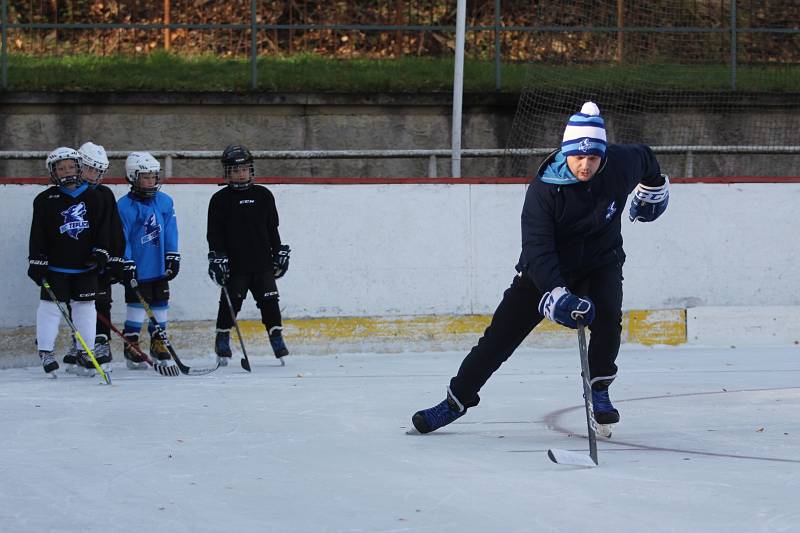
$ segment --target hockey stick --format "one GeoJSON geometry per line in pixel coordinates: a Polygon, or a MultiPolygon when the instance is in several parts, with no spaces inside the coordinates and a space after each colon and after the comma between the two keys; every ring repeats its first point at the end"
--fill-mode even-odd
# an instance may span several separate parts
{"type": "Polygon", "coordinates": [[[154,333],[159,337],[167,348],[171,356],[181,372],[186,375],[201,375],[213,372],[219,368],[219,363],[217,362],[216,366],[207,368],[192,368],[186,365],[180,360],[170,342],[165,332],[158,322],[151,308],[142,295],[138,288],[138,285],[134,279],[130,286],[137,297],[140,303],[145,310],[149,320],[154,329],[154,333]]]}
{"type": "Polygon", "coordinates": [[[80,343],[92,361],[93,365],[102,377],[106,384],[111,385],[111,378],[106,374],[98,363],[93,353],[84,340],[65,309],[54,293],[46,278],[42,278],[42,285],[46,290],[52,301],[55,302],[62,315],[72,330],[74,336],[80,343]]]}
{"type": "Polygon", "coordinates": [[[238,336],[243,355],[243,357],[240,362],[243,369],[251,373],[251,366],[246,351],[242,336],[231,300],[227,289],[225,285],[222,285],[222,290],[225,296],[231,316],[233,322],[238,336]]]}
{"type": "Polygon", "coordinates": [[[120,332],[119,329],[114,326],[106,316],[98,312],[97,315],[98,319],[111,329],[116,334],[121,338],[123,342],[133,350],[149,364],[155,371],[164,376],[174,377],[179,375],[178,368],[174,366],[168,365],[155,364],[151,358],[141,350],[139,346],[133,343],[120,332]]]}
{"type": "Polygon", "coordinates": [[[589,456],[562,449],[549,449],[547,453],[550,460],[558,464],[564,464],[593,467],[598,465],[596,434],[596,425],[594,417],[591,392],[587,343],[586,342],[585,328],[582,318],[577,318],[578,330],[578,340],[582,373],[583,392],[589,444],[589,456]]]}

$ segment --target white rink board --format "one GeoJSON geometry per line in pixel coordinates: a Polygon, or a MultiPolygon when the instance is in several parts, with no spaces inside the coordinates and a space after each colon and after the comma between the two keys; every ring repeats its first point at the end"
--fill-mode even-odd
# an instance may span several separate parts
{"type": "MultiPolygon", "coordinates": [[[[329,316],[383,316],[492,313],[513,276],[520,246],[520,213],[526,186],[517,185],[271,185],[280,212],[282,237],[292,248],[290,272],[279,284],[284,315],[291,318],[329,316]]],[[[681,308],[703,306],[749,306],[800,305],[800,276],[795,275],[798,253],[791,222],[800,197],[800,184],[747,184],[725,185],[673,185],[668,212],[656,223],[631,225],[625,216],[623,230],[628,261],[625,270],[625,309],[681,308]]],[[[178,216],[182,259],[181,273],[173,284],[170,316],[177,320],[209,320],[215,317],[218,293],[207,276],[205,232],[208,200],[219,187],[208,185],[165,185],[162,190],[174,198],[178,216]]],[[[33,325],[38,292],[25,273],[32,200],[44,187],[32,185],[2,185],[0,270],[5,274],[0,293],[6,305],[0,307],[0,327],[33,325]]],[[[114,318],[122,317],[122,290],[114,287],[114,318]]],[[[241,318],[257,318],[257,310],[249,298],[241,318]]],[[[128,190],[126,186],[112,186],[118,198],[128,190]]]]}

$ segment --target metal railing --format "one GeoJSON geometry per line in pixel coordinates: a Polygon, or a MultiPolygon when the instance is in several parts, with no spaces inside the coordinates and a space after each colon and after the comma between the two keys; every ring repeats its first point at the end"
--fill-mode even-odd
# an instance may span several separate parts
{"type": "MultiPolygon", "coordinates": [[[[436,178],[438,158],[450,158],[452,154],[450,149],[409,149],[407,150],[303,150],[281,151],[255,150],[250,151],[255,159],[285,160],[312,159],[428,159],[428,178],[436,178]]],[[[686,158],[683,177],[694,178],[694,162],[696,154],[736,154],[740,155],[753,154],[800,154],[800,145],[765,146],[761,145],[747,145],[735,146],[676,145],[672,146],[652,146],[653,153],[660,154],[682,155],[686,158]]],[[[172,177],[174,160],[187,160],[220,159],[223,151],[169,150],[155,150],[150,152],[155,158],[164,158],[164,177],[172,177]]],[[[465,158],[498,158],[508,156],[542,156],[550,153],[555,148],[531,148],[527,149],[461,149],[461,156],[465,158]]],[[[16,151],[0,151],[0,160],[44,160],[50,152],[38,150],[32,151],[18,150],[16,151]]],[[[107,151],[108,159],[124,159],[131,152],[127,151],[107,151]]]]}
{"type": "MultiPolygon", "coordinates": [[[[257,0],[250,0],[250,21],[245,23],[194,24],[188,23],[13,23],[8,21],[8,0],[0,0],[0,56],[2,89],[8,87],[8,29],[35,30],[53,29],[76,30],[86,29],[159,30],[165,31],[180,30],[231,30],[242,31],[249,30],[251,35],[250,44],[251,88],[257,89],[258,32],[272,30],[319,30],[379,32],[401,32],[424,31],[446,33],[455,33],[455,25],[413,25],[317,24],[270,24],[257,22],[257,0]]],[[[501,75],[502,48],[500,34],[518,32],[528,33],[545,32],[549,33],[558,32],[614,33],[618,35],[633,33],[729,34],[730,38],[731,89],[736,90],[737,80],[737,54],[738,36],[744,34],[800,34],[800,28],[771,27],[761,28],[737,27],[737,0],[730,0],[730,18],[728,27],[677,27],[571,26],[528,26],[502,25],[501,0],[494,0],[494,24],[467,26],[466,32],[494,32],[494,43],[495,89],[499,90],[502,84],[501,75]]]]}

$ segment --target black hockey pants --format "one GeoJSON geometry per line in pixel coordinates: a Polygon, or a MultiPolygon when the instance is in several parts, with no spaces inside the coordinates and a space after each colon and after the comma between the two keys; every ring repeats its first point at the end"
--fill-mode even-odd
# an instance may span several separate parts
{"type": "MultiPolygon", "coordinates": [[[[537,310],[542,293],[525,275],[516,277],[505,293],[489,325],[478,343],[463,360],[456,376],[451,379],[450,390],[466,407],[477,405],[480,399],[478,393],[494,372],[507,360],[543,317],[537,310]]],[[[617,370],[615,362],[619,350],[621,331],[622,279],[622,263],[615,263],[591,271],[580,277],[568,281],[570,291],[580,296],[587,295],[595,304],[596,316],[589,328],[591,335],[588,351],[590,371],[592,382],[614,380],[617,370]]]]}
{"type": "MultiPolygon", "coordinates": [[[[237,316],[249,289],[252,294],[261,313],[262,321],[269,333],[274,327],[282,327],[282,319],[279,306],[279,296],[276,284],[271,272],[262,273],[232,274],[227,284],[228,291],[234,310],[237,316]]],[[[227,301],[221,291],[216,324],[217,329],[230,329],[234,326],[227,301]]]]}

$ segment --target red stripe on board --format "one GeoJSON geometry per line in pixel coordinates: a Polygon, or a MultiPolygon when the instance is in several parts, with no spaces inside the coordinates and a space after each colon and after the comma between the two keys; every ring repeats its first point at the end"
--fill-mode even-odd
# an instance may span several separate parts
{"type": "MultiPolygon", "coordinates": [[[[319,177],[259,177],[254,180],[259,184],[283,185],[405,185],[412,184],[463,185],[486,184],[527,184],[530,178],[516,177],[476,177],[454,178],[449,177],[433,178],[384,178],[338,177],[325,178],[319,177]]],[[[698,183],[719,184],[800,183],[800,176],[730,176],[728,177],[669,178],[673,184],[693,184],[698,183]]],[[[206,177],[193,177],[179,178],[167,178],[166,183],[177,185],[222,184],[220,178],[206,177]]],[[[30,184],[45,185],[49,184],[49,179],[45,177],[0,177],[0,185],[23,185],[30,184]]],[[[102,183],[115,185],[128,183],[124,178],[106,178],[102,183]]]]}

